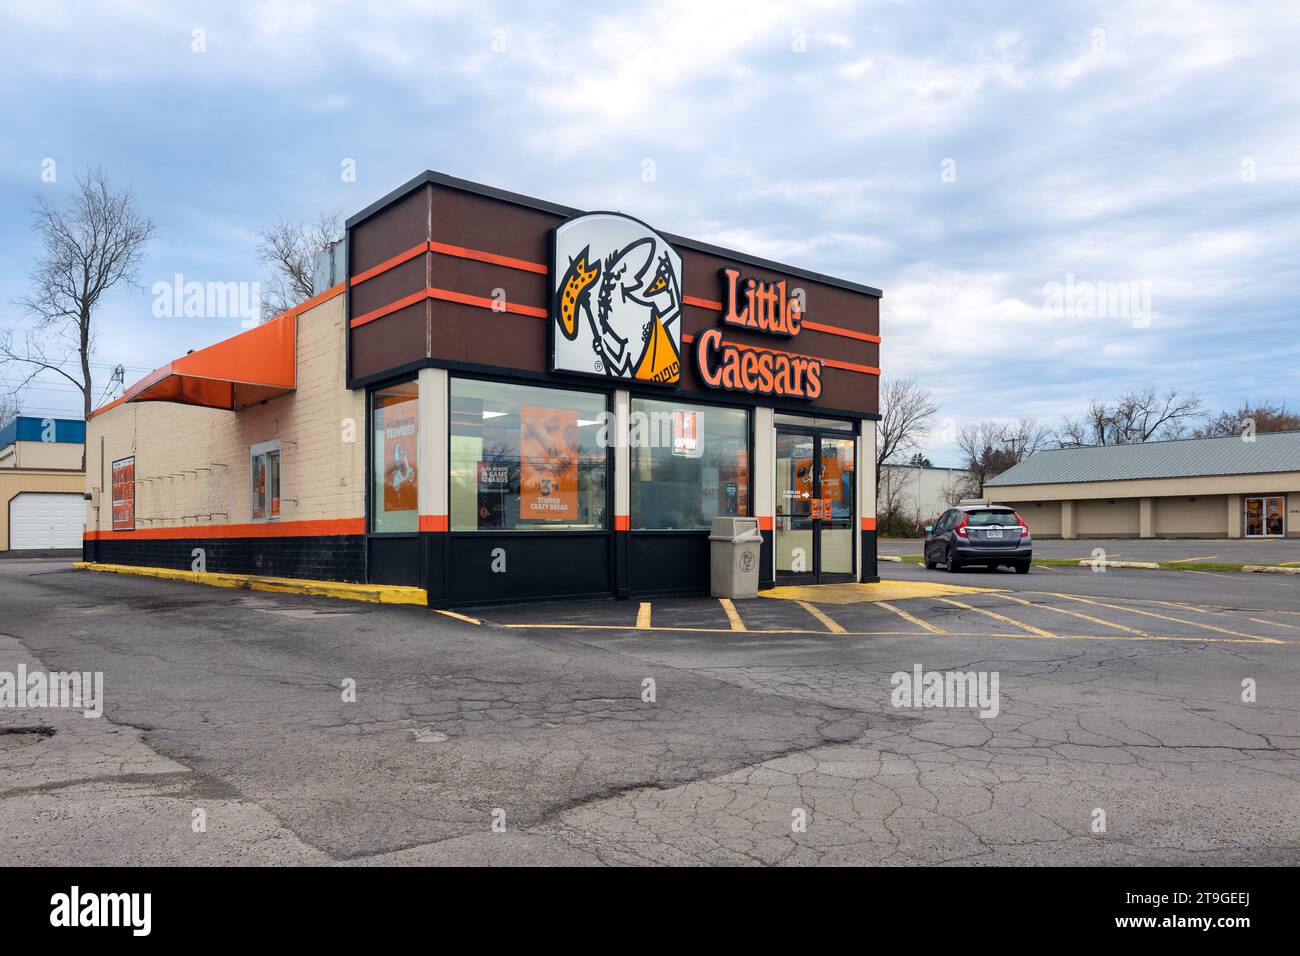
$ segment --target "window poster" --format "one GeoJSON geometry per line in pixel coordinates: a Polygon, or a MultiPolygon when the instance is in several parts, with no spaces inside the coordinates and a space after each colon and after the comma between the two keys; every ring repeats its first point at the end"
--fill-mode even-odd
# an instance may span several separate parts
{"type": "Polygon", "coordinates": [[[384,512],[413,511],[418,508],[418,491],[416,475],[418,429],[417,418],[417,400],[415,396],[392,395],[382,397],[384,440],[384,477],[383,508],[384,512]]]}
{"type": "Polygon", "coordinates": [[[573,522],[579,520],[578,497],[578,464],[577,411],[524,405],[520,407],[520,520],[536,520],[573,522]]]}
{"type": "Polygon", "coordinates": [[[672,454],[676,456],[689,457],[700,457],[701,453],[699,432],[700,416],[698,412],[677,409],[672,412],[673,430],[673,437],[672,454]]]}
{"type": "Polygon", "coordinates": [[[135,502],[135,471],[134,456],[112,462],[111,510],[113,530],[134,530],[135,502]]]}
{"type": "Polygon", "coordinates": [[[477,470],[478,520],[476,525],[480,528],[502,528],[506,526],[505,507],[511,484],[510,475],[511,467],[505,463],[481,460],[476,462],[477,470]]]}

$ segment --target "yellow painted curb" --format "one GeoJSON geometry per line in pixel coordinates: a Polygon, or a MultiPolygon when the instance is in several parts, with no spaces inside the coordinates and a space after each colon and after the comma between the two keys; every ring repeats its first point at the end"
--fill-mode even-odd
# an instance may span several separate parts
{"type": "Polygon", "coordinates": [[[195,572],[172,569],[86,562],[75,562],[74,569],[142,576],[221,587],[291,594],[298,594],[386,604],[427,605],[426,590],[417,587],[338,582],[206,572],[195,572]]]}
{"type": "Polygon", "coordinates": [[[797,586],[782,586],[758,592],[761,597],[783,600],[805,601],[814,604],[849,604],[882,601],[892,601],[960,594],[995,593],[1006,589],[984,588],[917,581],[882,581],[878,583],[852,583],[797,586]]]}

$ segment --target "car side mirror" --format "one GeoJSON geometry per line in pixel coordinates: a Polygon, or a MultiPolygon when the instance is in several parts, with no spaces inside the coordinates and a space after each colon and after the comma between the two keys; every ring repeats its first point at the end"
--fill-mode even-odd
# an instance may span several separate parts
{"type": "Polygon", "coordinates": [[[928,524],[924,526],[924,531],[928,534],[932,532],[934,528],[933,524],[928,524]]]}

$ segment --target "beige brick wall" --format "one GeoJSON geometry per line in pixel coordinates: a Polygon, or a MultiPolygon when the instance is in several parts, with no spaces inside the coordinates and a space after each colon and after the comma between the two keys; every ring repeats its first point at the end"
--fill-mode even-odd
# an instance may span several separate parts
{"type": "Polygon", "coordinates": [[[1017,511],[1030,530],[1030,535],[1038,537],[1058,537],[1062,534],[1061,521],[1061,508],[1059,502],[1031,502],[1010,502],[1005,504],[1017,511]]]}
{"type": "Polygon", "coordinates": [[[1154,532],[1155,536],[1226,537],[1228,532],[1228,505],[1226,496],[1197,496],[1194,501],[1187,497],[1154,498],[1154,532]]]}
{"type": "Polygon", "coordinates": [[[1137,537],[1139,533],[1139,499],[1121,499],[1107,500],[1077,501],[1075,507],[1075,533],[1081,537],[1137,537]]]}
{"type": "Polygon", "coordinates": [[[80,470],[82,465],[82,445],[68,442],[44,442],[18,441],[0,451],[0,467],[9,467],[47,469],[71,469],[80,470]]]}
{"type": "Polygon", "coordinates": [[[236,412],[159,402],[124,403],[91,418],[87,432],[87,487],[99,491],[98,504],[88,508],[87,529],[111,530],[111,462],[135,456],[137,530],[212,524],[243,524],[251,521],[249,446],[278,438],[281,442],[281,521],[359,518],[364,516],[365,393],[346,389],[344,296],[338,295],[298,316],[296,390],[285,396],[236,412]],[[355,441],[343,442],[343,422],[353,421],[355,441]]]}

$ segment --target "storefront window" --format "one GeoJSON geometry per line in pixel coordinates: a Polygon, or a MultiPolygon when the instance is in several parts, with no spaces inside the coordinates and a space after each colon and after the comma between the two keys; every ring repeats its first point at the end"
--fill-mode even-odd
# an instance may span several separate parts
{"type": "Polygon", "coordinates": [[[451,382],[450,522],[452,530],[546,530],[607,528],[607,451],[600,438],[607,434],[606,397],[601,394],[455,378],[451,382]]]}
{"type": "Polygon", "coordinates": [[[749,413],[744,410],[633,398],[630,409],[630,523],[635,530],[695,530],[708,528],[715,516],[749,516],[749,413]]]}
{"type": "Polygon", "coordinates": [[[371,512],[370,531],[377,533],[418,531],[418,386],[416,382],[409,382],[376,391],[371,394],[371,419],[372,423],[371,512]]]}
{"type": "Polygon", "coordinates": [[[251,502],[251,516],[254,521],[278,518],[280,513],[280,444],[278,439],[252,446],[250,450],[251,502]]]}

